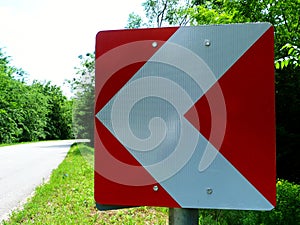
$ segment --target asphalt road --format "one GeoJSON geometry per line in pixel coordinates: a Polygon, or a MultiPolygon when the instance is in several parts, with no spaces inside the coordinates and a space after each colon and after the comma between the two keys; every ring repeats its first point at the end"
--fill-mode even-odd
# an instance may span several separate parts
{"type": "Polygon", "coordinates": [[[9,146],[0,148],[0,222],[4,219],[6,219],[12,210],[22,205],[33,192],[36,187],[48,179],[53,169],[55,169],[62,162],[71,146],[77,140],[68,140],[64,141],[58,141],[42,142],[9,146]]]}

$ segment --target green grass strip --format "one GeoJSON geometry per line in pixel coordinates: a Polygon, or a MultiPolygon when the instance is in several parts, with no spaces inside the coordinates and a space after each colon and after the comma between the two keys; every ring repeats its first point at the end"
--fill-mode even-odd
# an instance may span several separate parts
{"type": "MultiPolygon", "coordinates": [[[[99,212],[96,208],[93,195],[94,170],[93,169],[94,154],[93,149],[81,144],[73,146],[64,160],[52,174],[49,182],[37,188],[34,196],[24,206],[23,210],[13,212],[10,220],[3,223],[5,225],[27,224],[60,225],[85,224],[108,225],[112,224],[133,225],[157,225],[168,224],[168,209],[156,207],[141,207],[99,212]]],[[[300,224],[300,196],[299,194],[300,186],[283,180],[278,180],[277,185],[277,208],[269,212],[229,210],[200,210],[199,224],[220,225],[255,225],[257,224],[270,225],[278,224],[283,225],[300,224]]]]}
{"type": "Polygon", "coordinates": [[[23,210],[14,212],[8,221],[3,222],[4,225],[27,224],[47,224],[52,225],[57,224],[61,225],[82,224],[124,224],[128,225],[161,224],[166,224],[168,216],[168,209],[164,208],[142,207],[117,210],[107,211],[101,212],[96,209],[93,194],[93,189],[94,171],[92,166],[89,162],[93,162],[93,149],[83,145],[79,145],[71,148],[67,156],[57,169],[54,170],[48,183],[37,187],[35,194],[24,206],[23,210]]]}

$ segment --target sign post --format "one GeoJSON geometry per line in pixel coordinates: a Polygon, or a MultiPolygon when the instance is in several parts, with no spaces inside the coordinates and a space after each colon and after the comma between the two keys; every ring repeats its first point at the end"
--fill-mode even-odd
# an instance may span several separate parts
{"type": "Polygon", "coordinates": [[[199,210],[197,209],[192,209],[174,208],[170,208],[169,211],[169,225],[188,225],[186,224],[193,225],[198,225],[199,223],[199,210]]]}
{"type": "Polygon", "coordinates": [[[187,218],[181,215],[196,215],[196,208],[270,210],[276,206],[275,141],[275,119],[273,29],[269,23],[248,23],[241,24],[189,27],[179,27],[105,31],[99,32],[96,39],[95,128],[95,199],[100,210],[131,206],[161,206],[170,208],[170,218],[175,225],[178,217],[187,218]],[[185,208],[180,211],[175,208],[185,208]]]}

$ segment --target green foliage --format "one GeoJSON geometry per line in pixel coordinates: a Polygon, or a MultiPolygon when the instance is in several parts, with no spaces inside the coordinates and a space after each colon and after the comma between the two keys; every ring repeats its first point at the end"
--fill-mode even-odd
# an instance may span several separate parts
{"type": "Polygon", "coordinates": [[[300,36],[300,27],[299,23],[300,11],[298,10],[300,6],[300,0],[288,0],[284,1],[272,0],[263,0],[259,1],[253,0],[213,0],[209,1],[203,0],[162,0],[158,1],[150,0],[146,0],[143,4],[146,17],[148,18],[147,26],[151,27],[155,26],[159,27],[163,24],[178,25],[188,25],[211,24],[232,23],[255,22],[269,22],[273,24],[275,28],[275,45],[276,55],[278,59],[285,56],[280,53],[280,48],[287,43],[291,43],[293,45],[299,46],[300,36]]]}
{"type": "Polygon", "coordinates": [[[5,55],[2,48],[0,48],[0,73],[5,74],[10,77],[12,77],[23,82],[25,82],[26,79],[28,75],[26,72],[21,69],[17,68],[13,66],[9,65],[10,59],[10,57],[5,55]]]}
{"type": "Polygon", "coordinates": [[[17,141],[22,133],[22,129],[18,126],[22,121],[22,112],[18,111],[18,107],[21,103],[20,98],[25,91],[23,90],[25,89],[21,84],[16,81],[12,80],[6,73],[0,72],[0,143],[11,143],[17,141]],[[12,90],[16,90],[17,98],[10,94],[12,90]]]}
{"type": "MultiPolygon", "coordinates": [[[[186,25],[213,24],[228,23],[232,22],[235,14],[228,13],[224,9],[225,2],[221,0],[206,1],[204,0],[161,0],[157,1],[151,0],[147,0],[142,4],[144,8],[145,14],[148,21],[144,24],[149,27],[160,27],[164,25],[186,25]]],[[[136,29],[138,27],[143,23],[136,23],[137,20],[132,20],[132,15],[130,13],[127,27],[132,27],[133,25],[136,29]]],[[[135,14],[134,15],[140,19],[141,17],[135,14]]]]}
{"type": "Polygon", "coordinates": [[[141,16],[134,13],[129,14],[128,21],[126,28],[138,28],[142,26],[153,27],[160,27],[164,25],[173,24],[185,25],[187,21],[187,18],[178,12],[185,11],[190,4],[195,5],[198,3],[194,0],[147,0],[142,4],[144,8],[145,14],[147,21],[143,23],[141,16]]]}
{"type": "Polygon", "coordinates": [[[282,69],[289,66],[289,65],[295,68],[300,67],[300,48],[297,46],[287,43],[280,49],[283,51],[287,51],[287,56],[286,56],[275,61],[275,65],[276,69],[282,69]]]}
{"type": "Polygon", "coordinates": [[[300,27],[299,23],[300,11],[299,12],[300,4],[300,0],[288,0],[284,1],[272,0],[264,0],[260,1],[252,0],[245,1],[241,0],[233,0],[235,1],[226,0],[225,8],[230,12],[234,12],[235,16],[235,20],[239,22],[269,22],[274,25],[275,31],[275,55],[277,59],[285,57],[284,52],[280,51],[281,47],[287,43],[291,43],[293,45],[299,46],[300,36],[300,27]]]}
{"type": "Polygon", "coordinates": [[[234,20],[233,19],[234,16],[225,12],[220,11],[219,9],[215,9],[205,5],[199,5],[190,8],[180,13],[183,13],[189,15],[190,19],[190,21],[189,19],[190,25],[211,24],[225,24],[230,23],[234,20]]]}
{"type": "Polygon", "coordinates": [[[269,211],[248,211],[226,210],[200,210],[200,224],[225,225],[258,225],[256,224],[265,225],[275,225],[273,224],[282,225],[300,225],[300,185],[294,184],[289,182],[285,180],[278,180],[276,185],[277,189],[277,206],[273,210],[269,211]]]}
{"type": "Polygon", "coordinates": [[[298,150],[300,146],[300,137],[299,126],[298,126],[300,119],[300,81],[299,72],[300,48],[294,45],[286,44],[280,49],[286,52],[287,56],[279,59],[275,61],[275,66],[277,70],[277,80],[276,84],[277,88],[276,95],[277,105],[276,103],[278,123],[277,132],[277,140],[278,152],[277,156],[278,174],[279,177],[284,177],[299,183],[300,181],[300,169],[298,160],[300,156],[300,152],[298,150]]]}
{"type": "Polygon", "coordinates": [[[289,66],[282,69],[276,71],[276,108],[277,130],[277,171],[278,177],[283,178],[300,183],[300,168],[298,160],[300,156],[300,133],[299,129],[300,113],[300,80],[299,71],[291,66],[289,66]]]}
{"type": "Polygon", "coordinates": [[[26,84],[23,79],[17,79],[23,76],[22,72],[23,71],[9,65],[9,57],[5,56],[0,50],[0,143],[10,143],[32,141],[51,139],[66,139],[72,137],[71,128],[71,104],[63,95],[59,87],[53,86],[49,83],[45,84],[45,85],[35,81],[30,85],[26,84]]]}
{"type": "Polygon", "coordinates": [[[266,222],[266,224],[268,220],[268,224],[275,224],[279,222],[277,221],[281,221],[281,224],[300,224],[300,185],[295,184],[284,180],[279,180],[276,185],[277,189],[277,204],[276,209],[272,211],[267,215],[269,213],[264,213],[264,218],[263,218],[266,222]]]}
{"type": "MultiPolygon", "coordinates": [[[[209,1],[203,0],[159,0],[161,1],[146,0],[143,4],[146,17],[148,18],[148,26],[155,26],[159,27],[163,24],[178,25],[191,25],[210,24],[233,23],[256,22],[269,22],[273,24],[275,29],[275,48],[276,58],[279,59],[285,57],[284,52],[280,51],[281,47],[286,45],[286,43],[290,43],[290,45],[299,46],[300,36],[300,27],[299,23],[300,11],[298,10],[300,7],[300,0],[288,0],[284,1],[272,0],[263,0],[259,1],[253,0],[213,0],[209,1]]],[[[286,60],[284,65],[287,65],[286,60]]]]}
{"type": "Polygon", "coordinates": [[[47,98],[41,92],[40,94],[39,85],[34,83],[30,86],[26,86],[25,92],[20,97],[19,102],[20,100],[20,106],[23,109],[18,108],[19,111],[22,111],[22,116],[20,117],[21,121],[18,121],[23,131],[19,141],[33,141],[44,140],[45,138],[44,128],[46,127],[46,116],[48,112],[46,105],[47,105],[47,98]]]}
{"type": "Polygon", "coordinates": [[[127,25],[125,28],[130,29],[138,28],[142,26],[142,20],[141,16],[138,16],[140,15],[134,13],[133,11],[132,13],[130,13],[128,18],[127,25]]]}
{"type": "Polygon", "coordinates": [[[95,93],[94,95],[95,86],[94,81],[95,83],[95,53],[88,53],[84,56],[79,56],[80,62],[80,66],[76,68],[77,72],[75,78],[69,82],[75,95],[73,102],[73,131],[76,138],[90,139],[90,144],[93,145],[94,141],[94,111],[95,93]]]}
{"type": "Polygon", "coordinates": [[[0,48],[0,74],[5,74],[10,77],[11,77],[13,73],[14,73],[16,69],[14,67],[10,66],[9,65],[9,61],[10,57],[6,56],[5,55],[3,52],[2,48],[0,48]]]}
{"type": "Polygon", "coordinates": [[[172,7],[179,1],[175,0],[149,0],[143,3],[143,4],[146,14],[146,16],[149,20],[149,25],[151,26],[150,24],[154,25],[154,23],[157,27],[161,27],[163,22],[164,20],[165,22],[168,12],[172,10],[172,7]]]}
{"type": "Polygon", "coordinates": [[[49,140],[68,139],[73,137],[72,128],[72,113],[73,101],[67,100],[66,96],[63,95],[62,91],[59,86],[51,85],[49,82],[44,85],[40,86],[43,95],[47,97],[47,108],[48,110],[46,122],[46,126],[44,130],[46,135],[46,139],[49,140]]]}

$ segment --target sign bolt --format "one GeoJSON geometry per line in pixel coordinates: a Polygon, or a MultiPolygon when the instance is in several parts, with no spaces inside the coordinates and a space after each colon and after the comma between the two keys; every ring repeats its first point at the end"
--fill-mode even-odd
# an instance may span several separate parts
{"type": "Polygon", "coordinates": [[[159,188],[158,187],[156,184],[154,187],[153,185],[153,189],[156,193],[157,192],[159,188]]]}
{"type": "Polygon", "coordinates": [[[211,188],[207,188],[206,192],[207,192],[208,195],[211,195],[213,193],[213,189],[211,188]]]}
{"type": "Polygon", "coordinates": [[[152,45],[153,48],[155,48],[159,45],[158,44],[157,42],[153,42],[152,45]]]}
{"type": "Polygon", "coordinates": [[[211,45],[211,41],[207,39],[204,41],[204,45],[208,47],[211,45]]]}

